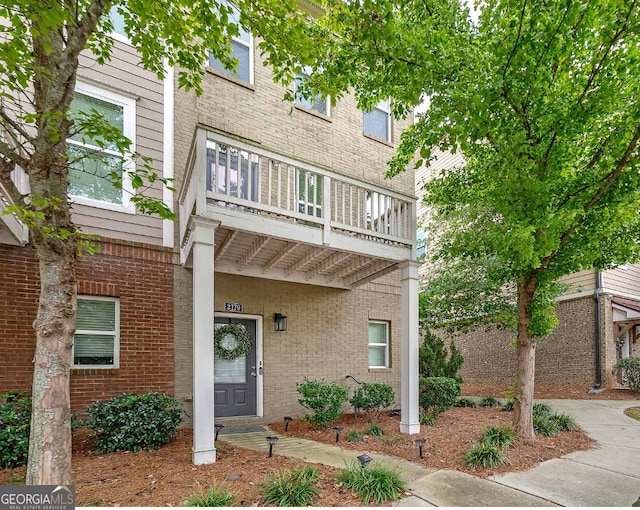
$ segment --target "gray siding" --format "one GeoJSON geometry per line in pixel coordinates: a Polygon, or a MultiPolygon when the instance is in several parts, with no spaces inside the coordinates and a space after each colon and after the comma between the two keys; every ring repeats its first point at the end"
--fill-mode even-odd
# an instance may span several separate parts
{"type": "Polygon", "coordinates": [[[612,270],[604,272],[603,277],[603,283],[605,288],[612,291],[640,297],[640,265],[634,264],[631,264],[612,270]]]}
{"type": "MultiPolygon", "coordinates": [[[[133,47],[115,40],[112,59],[103,66],[97,64],[87,51],[81,56],[78,80],[84,79],[97,86],[104,85],[115,93],[136,97],[136,149],[140,154],[152,158],[155,171],[161,174],[163,162],[163,84],[153,73],[143,70],[139,63],[139,58],[133,47]]],[[[131,214],[83,205],[76,203],[73,207],[74,214],[73,219],[85,232],[98,234],[107,237],[159,245],[162,245],[162,220],[140,214],[131,214]]],[[[157,183],[152,189],[146,191],[146,195],[162,200],[162,188],[157,183]]]]}

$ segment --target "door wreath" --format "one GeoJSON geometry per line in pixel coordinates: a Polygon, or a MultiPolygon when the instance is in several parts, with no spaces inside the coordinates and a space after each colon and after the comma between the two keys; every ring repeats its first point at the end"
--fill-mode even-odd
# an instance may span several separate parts
{"type": "Polygon", "coordinates": [[[235,323],[231,323],[216,327],[214,334],[214,346],[215,354],[221,359],[231,361],[249,354],[252,347],[251,338],[245,326],[235,323]]]}

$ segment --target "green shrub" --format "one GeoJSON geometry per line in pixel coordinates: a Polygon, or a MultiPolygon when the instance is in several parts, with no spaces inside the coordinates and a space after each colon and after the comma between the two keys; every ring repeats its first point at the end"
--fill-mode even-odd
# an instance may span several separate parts
{"type": "Polygon", "coordinates": [[[501,427],[490,427],[484,430],[481,435],[480,440],[483,443],[490,446],[494,446],[500,448],[506,448],[512,445],[516,438],[515,432],[510,428],[506,426],[501,427]]]}
{"type": "Polygon", "coordinates": [[[372,501],[377,504],[381,504],[387,501],[399,499],[405,489],[406,485],[399,472],[380,464],[375,464],[367,466],[361,466],[354,463],[345,469],[341,469],[338,478],[338,482],[343,484],[344,487],[352,490],[367,504],[372,501]]]}
{"type": "Polygon", "coordinates": [[[553,410],[550,405],[549,405],[545,403],[534,403],[533,408],[533,416],[547,416],[553,414],[553,410]]]}
{"type": "Polygon", "coordinates": [[[299,467],[291,471],[287,471],[282,473],[269,475],[264,483],[258,486],[263,493],[262,498],[265,504],[281,507],[300,507],[311,506],[321,490],[315,485],[321,474],[313,468],[309,467],[299,467]]]}
{"type": "Polygon", "coordinates": [[[571,416],[567,414],[559,413],[554,413],[549,416],[549,419],[555,423],[559,431],[576,431],[576,426],[575,419],[571,416]]]}
{"type": "Polygon", "coordinates": [[[419,379],[420,387],[420,406],[427,414],[436,415],[451,409],[460,395],[460,383],[456,380],[452,378],[440,377],[428,377],[419,379]]]}
{"type": "Polygon", "coordinates": [[[0,432],[0,469],[8,469],[27,464],[28,455],[32,404],[31,398],[23,392],[11,392],[0,395],[0,432]]]}
{"type": "Polygon", "coordinates": [[[465,397],[459,397],[456,401],[454,405],[455,407],[472,408],[476,408],[478,405],[475,401],[469,398],[465,397]]]}
{"type": "Polygon", "coordinates": [[[355,443],[363,441],[363,436],[359,431],[355,430],[351,430],[346,436],[347,441],[351,443],[355,443]]]}
{"type": "Polygon", "coordinates": [[[514,401],[511,399],[507,399],[502,406],[502,410],[505,411],[509,412],[514,410],[514,401]]]}
{"type": "Polygon", "coordinates": [[[189,507],[226,507],[235,505],[237,500],[236,496],[231,491],[229,488],[219,488],[214,485],[212,485],[206,493],[202,491],[191,494],[182,504],[182,506],[189,507]]]}
{"type": "Polygon", "coordinates": [[[458,373],[464,361],[464,357],[456,347],[452,340],[447,351],[444,341],[428,329],[424,330],[423,342],[419,349],[419,375],[422,377],[443,377],[456,379],[460,384],[462,380],[458,373]]]}
{"type": "Polygon", "coordinates": [[[480,401],[480,406],[487,407],[495,407],[499,405],[499,403],[498,399],[493,396],[486,396],[480,401]]]}
{"type": "Polygon", "coordinates": [[[467,465],[475,469],[476,467],[489,468],[507,464],[507,459],[501,451],[494,446],[483,443],[474,443],[469,451],[465,456],[465,461],[467,465]]]}
{"type": "Polygon", "coordinates": [[[88,416],[86,424],[92,431],[96,448],[99,452],[106,453],[118,451],[136,451],[144,449],[155,449],[173,440],[177,435],[178,427],[182,419],[182,410],[179,402],[175,397],[153,392],[142,394],[123,394],[105,401],[99,401],[87,406],[85,410],[88,416]]]}
{"type": "Polygon", "coordinates": [[[334,381],[327,383],[323,380],[309,380],[305,377],[304,382],[296,385],[297,392],[304,396],[297,401],[303,406],[315,412],[314,415],[304,417],[312,424],[325,428],[330,423],[335,421],[343,414],[340,408],[348,399],[349,387],[339,385],[334,381]]]}
{"type": "Polygon", "coordinates": [[[555,436],[559,432],[559,428],[557,423],[551,418],[551,415],[545,414],[533,414],[533,424],[535,432],[544,436],[555,436]]]}
{"type": "Polygon", "coordinates": [[[379,437],[384,435],[384,431],[381,427],[374,423],[372,423],[364,430],[364,434],[379,437]]]}
{"type": "Polygon", "coordinates": [[[384,408],[390,407],[393,403],[395,399],[395,395],[393,387],[386,383],[379,382],[375,383],[364,383],[360,385],[354,390],[354,394],[350,401],[353,406],[364,411],[379,411],[384,408]]]}
{"type": "Polygon", "coordinates": [[[630,389],[637,392],[640,392],[640,357],[627,357],[619,360],[614,367],[622,369],[622,374],[623,382],[629,385],[630,389]]]}

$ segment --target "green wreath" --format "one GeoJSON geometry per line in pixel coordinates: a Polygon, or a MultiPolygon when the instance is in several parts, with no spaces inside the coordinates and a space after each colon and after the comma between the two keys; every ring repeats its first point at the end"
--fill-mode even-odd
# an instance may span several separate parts
{"type": "Polygon", "coordinates": [[[251,338],[246,328],[241,324],[231,323],[216,327],[214,334],[214,345],[215,353],[219,359],[227,360],[231,361],[249,354],[251,350],[252,346],[251,338]]]}

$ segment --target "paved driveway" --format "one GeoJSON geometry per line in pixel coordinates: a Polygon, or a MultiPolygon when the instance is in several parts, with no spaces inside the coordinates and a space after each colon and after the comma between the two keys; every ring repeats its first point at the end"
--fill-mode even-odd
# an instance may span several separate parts
{"type": "Polygon", "coordinates": [[[544,462],[532,469],[522,472],[497,475],[489,478],[498,483],[543,498],[559,505],[576,507],[593,506],[609,507],[618,506],[630,506],[640,498],[640,422],[624,415],[623,410],[628,407],[640,407],[640,401],[568,400],[544,400],[556,410],[573,415],[578,423],[598,444],[596,449],[569,454],[561,458],[544,462]]]}

